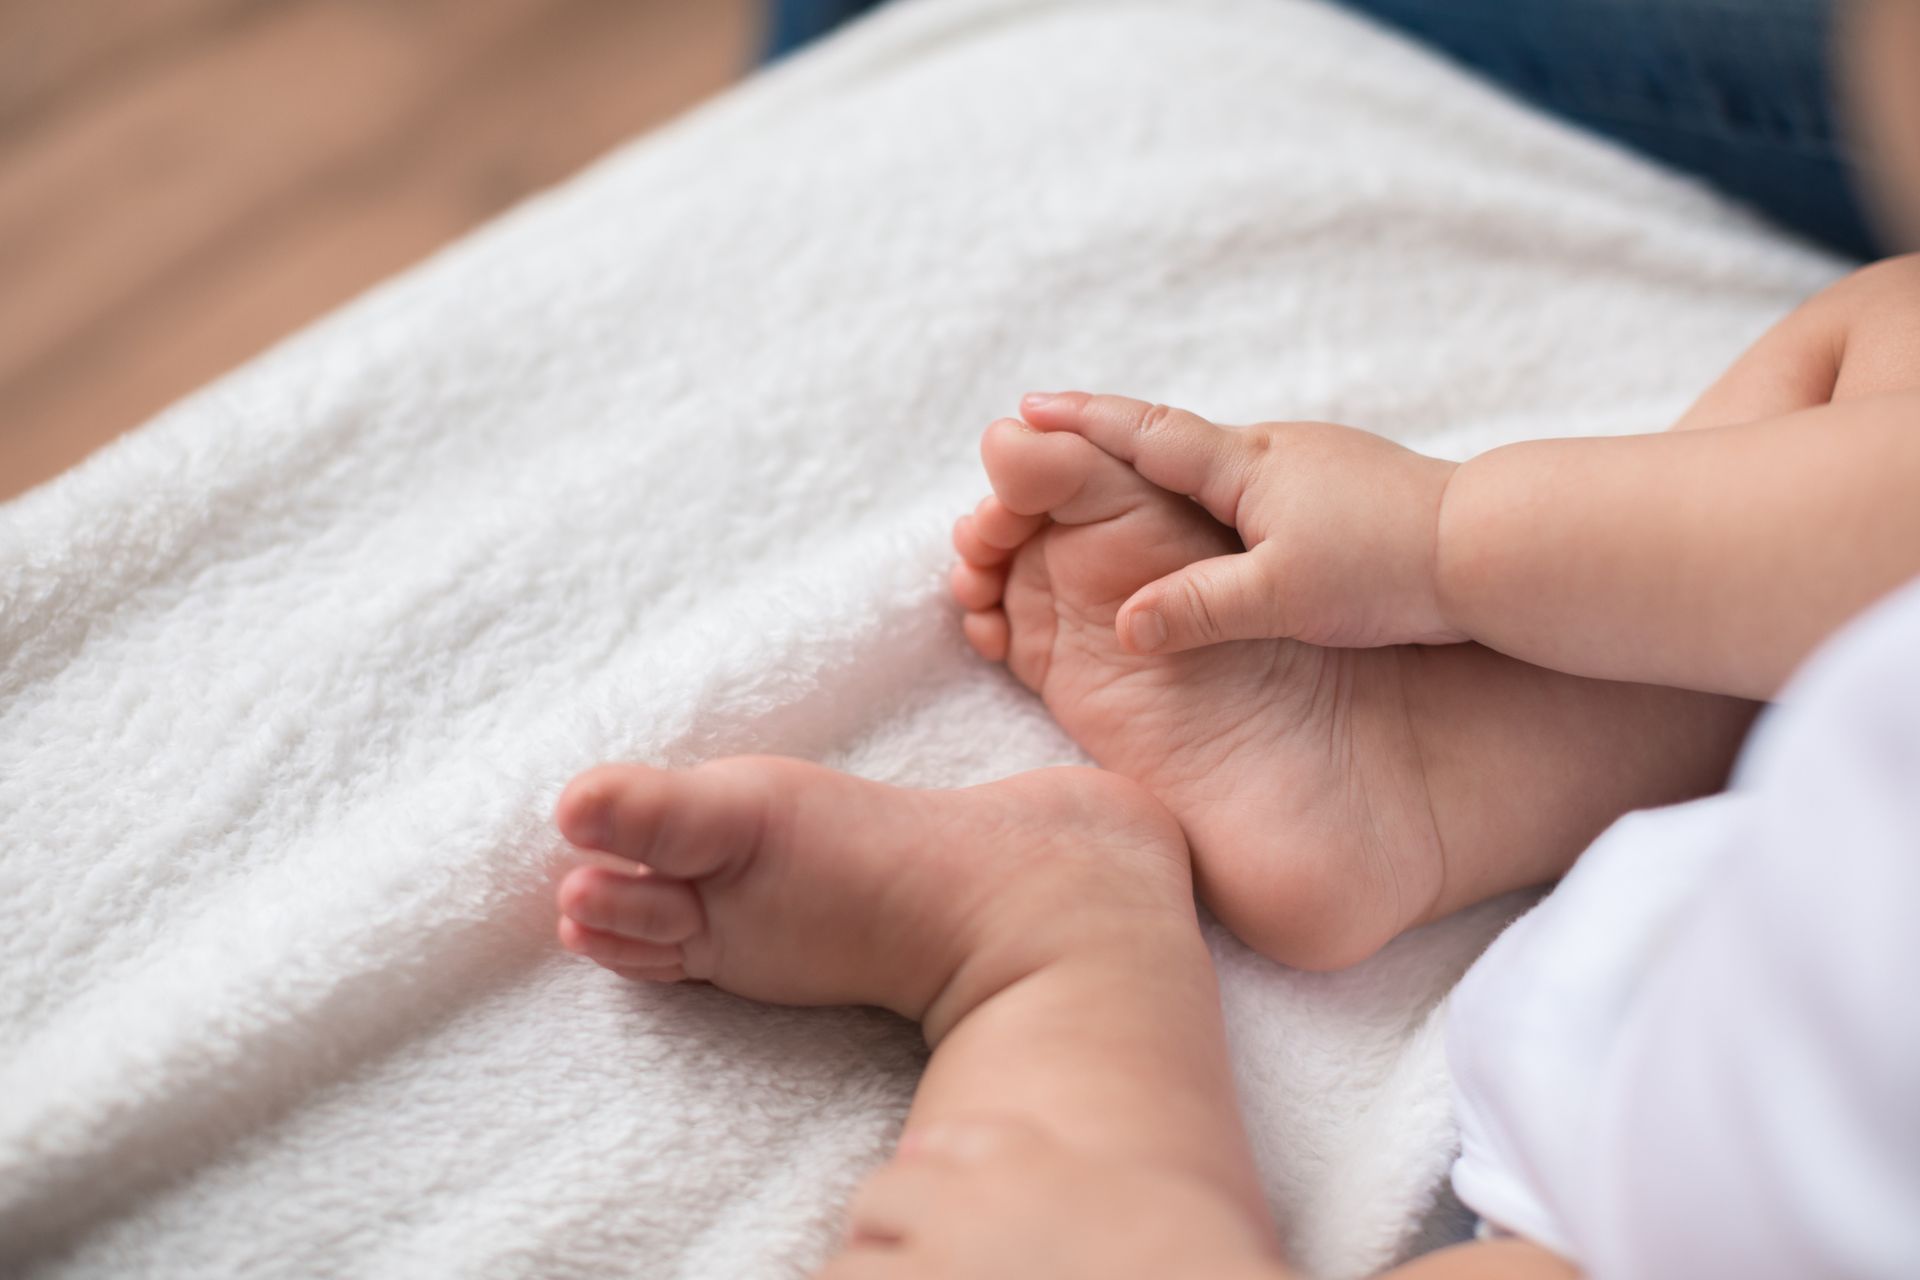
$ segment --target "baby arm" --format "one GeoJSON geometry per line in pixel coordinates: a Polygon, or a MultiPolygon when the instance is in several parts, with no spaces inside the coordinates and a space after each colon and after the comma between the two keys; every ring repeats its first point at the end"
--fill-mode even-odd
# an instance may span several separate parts
{"type": "MultiPolygon", "coordinates": [[[[1555,880],[1602,829],[1628,809],[1681,801],[1718,790],[1751,720],[1753,705],[1737,699],[1640,684],[1587,679],[1535,666],[1473,644],[1435,644],[1386,651],[1412,758],[1379,761],[1387,774],[1406,767],[1426,800],[1443,869],[1438,897],[1420,901],[1414,918],[1429,920],[1512,889],[1555,880]]],[[[1367,433],[1316,424],[1276,424],[1267,445],[1247,444],[1260,429],[1232,431],[1175,410],[1155,410],[1137,401],[1070,393],[1022,409],[1035,426],[1081,433],[1164,487],[1197,496],[1219,518],[1233,519],[1254,552],[1199,560],[1137,590],[1116,614],[1122,644],[1143,609],[1165,618],[1163,644],[1133,642],[1134,649],[1168,652],[1226,640],[1303,634],[1293,624],[1331,615],[1322,608],[1357,588],[1372,590],[1367,624],[1389,634],[1407,599],[1422,605],[1421,573],[1380,572],[1402,546],[1430,545],[1449,464],[1427,459],[1367,433]],[[1278,466],[1283,457],[1317,464],[1278,466]]],[[[1212,905],[1228,919],[1254,920],[1270,909],[1259,891],[1217,878],[1212,905]]],[[[1342,637],[1307,631],[1323,643],[1379,644],[1357,628],[1342,637]]],[[[1419,567],[1417,554],[1398,562],[1419,567]]]]}
{"type": "MultiPolygon", "coordinates": [[[[1611,455],[1608,463],[1665,467],[1662,441],[1674,442],[1693,465],[1691,473],[1643,475],[1653,486],[1631,497],[1631,508],[1666,526],[1661,532],[1632,522],[1627,509],[1609,514],[1622,524],[1618,570],[1651,570],[1666,598],[1717,567],[1713,559],[1691,557],[1669,564],[1685,543],[1641,544],[1641,537],[1698,537],[1728,575],[1713,591],[1752,593],[1722,614],[1723,597],[1686,599],[1648,635],[1659,646],[1663,630],[1684,629],[1695,638],[1685,651],[1645,652],[1646,640],[1631,647],[1641,660],[1658,659],[1661,670],[1633,677],[1764,695],[1824,636],[1878,595],[1920,570],[1920,545],[1899,518],[1916,514],[1913,429],[1920,421],[1920,254],[1875,263],[1832,285],[1787,316],[1742,356],[1675,425],[1679,436],[1629,436],[1625,441],[1535,442],[1546,445],[1621,446],[1580,450],[1585,457],[1611,455]],[[1822,504],[1840,507],[1838,519],[1826,521],[1822,504]],[[1701,442],[1690,439],[1696,429],[1715,432],[1701,442]],[[1804,485],[1792,472],[1805,463],[1804,485]]],[[[1558,659],[1568,669],[1602,673],[1628,657],[1595,632],[1592,653],[1573,651],[1558,659]]],[[[1499,566],[1475,560],[1479,550],[1471,536],[1448,559],[1469,581],[1499,566]]],[[[1556,665],[1555,650],[1517,634],[1508,640],[1521,656],[1556,665]]],[[[1511,463],[1497,450],[1467,466],[1462,483],[1511,463]]],[[[1504,533],[1483,524],[1479,534],[1507,537],[1521,512],[1516,504],[1500,512],[1504,533]]],[[[1597,499],[1588,477],[1562,475],[1559,481],[1597,499]]],[[[1589,619],[1603,604],[1597,595],[1583,598],[1578,611],[1589,619]]],[[[1639,609],[1663,607],[1657,596],[1639,595],[1639,609]]],[[[1602,629],[1631,625],[1617,615],[1601,622],[1602,629]]],[[[1594,478],[1627,478],[1612,464],[1594,478]]],[[[1493,510],[1451,510],[1448,515],[1488,516],[1493,510]]],[[[1538,617],[1520,624],[1515,630],[1539,628],[1538,617]]],[[[1608,530],[1589,526],[1589,536],[1607,538],[1608,530]]],[[[1547,464],[1546,448],[1527,461],[1547,464]]],[[[1547,524],[1565,535],[1557,515],[1547,524]]],[[[1505,502],[1525,501],[1509,489],[1505,502]]]]}
{"type": "Polygon", "coordinates": [[[1164,487],[1189,495],[1241,533],[1247,552],[1194,565],[1140,589],[1116,619],[1121,642],[1139,651],[1171,652],[1226,640],[1280,635],[1326,645],[1477,640],[1527,661],[1578,674],[1765,697],[1818,640],[1920,565],[1920,257],[1904,258],[1861,270],[1796,310],[1736,363],[1676,425],[1685,430],[1619,438],[1533,441],[1495,450],[1461,467],[1345,426],[1292,421],[1226,429],[1179,410],[1081,393],[1029,398],[1022,411],[1038,428],[1076,430],[1164,487]]]}
{"type": "Polygon", "coordinates": [[[1436,531],[1435,588],[1440,614],[1463,634],[1527,661],[1576,674],[1655,683],[1768,698],[1815,645],[1870,602],[1920,571],[1920,393],[1905,392],[1840,403],[1737,426],[1604,439],[1535,441],[1494,450],[1460,467],[1447,490],[1436,531]]]}

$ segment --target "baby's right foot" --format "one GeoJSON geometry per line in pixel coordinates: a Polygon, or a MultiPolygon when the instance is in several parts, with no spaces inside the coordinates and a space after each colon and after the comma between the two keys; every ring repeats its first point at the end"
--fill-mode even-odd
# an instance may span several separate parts
{"type": "Polygon", "coordinates": [[[1409,667],[1398,649],[1324,649],[1289,641],[1235,642],[1168,655],[1142,656],[1121,650],[1113,629],[1118,608],[1137,588],[1187,564],[1241,549],[1236,536],[1187,499],[1165,492],[1077,435],[1039,432],[1008,419],[990,427],[981,447],[995,494],[956,526],[954,593],[967,610],[966,635],[983,656],[1005,663],[1098,762],[1150,788],[1183,824],[1192,847],[1200,890],[1211,909],[1246,942],[1283,963],[1310,968],[1335,968],[1362,960],[1400,932],[1435,915],[1445,875],[1421,755],[1413,733],[1406,689],[1409,667]]]}
{"type": "MultiPolygon", "coordinates": [[[[780,758],[732,758],[677,772],[630,765],[598,766],[571,782],[556,805],[556,823],[571,843],[612,857],[573,870],[558,886],[561,943],[624,976],[650,981],[706,980],[734,994],[784,1004],[873,1004],[919,1021],[935,1052],[915,1098],[908,1132],[933,1136],[954,1122],[1013,1121],[1109,1167],[1151,1166],[1154,1186],[1189,1185],[1255,1248],[1271,1237],[1233,1092],[1213,967],[1196,919],[1186,842],[1174,817],[1140,786],[1106,770],[1051,768],[957,791],[909,791],[780,758]]],[[[867,1213],[868,1244],[883,1244],[894,1234],[867,1213]]]]}
{"type": "Polygon", "coordinates": [[[556,805],[556,824],[572,844],[623,859],[629,871],[584,865],[558,886],[560,942],[623,976],[649,981],[707,980],[736,995],[787,1005],[866,1004],[887,1008],[923,1024],[933,1042],[985,999],[1064,956],[1118,950],[1129,964],[1151,965],[1155,939],[1199,946],[1185,842],[1172,816],[1143,789],[1109,772],[1068,768],[1043,770],[960,791],[909,791],[782,758],[742,756],[679,771],[605,764],[575,778],[556,805]]]}

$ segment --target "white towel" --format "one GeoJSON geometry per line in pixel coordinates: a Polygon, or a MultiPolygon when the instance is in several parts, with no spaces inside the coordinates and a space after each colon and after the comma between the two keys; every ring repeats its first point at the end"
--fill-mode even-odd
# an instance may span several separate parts
{"type": "MultiPolygon", "coordinates": [[[[682,764],[730,752],[785,752],[905,784],[959,785],[1080,757],[1030,696],[965,650],[942,586],[950,520],[984,491],[975,437],[1025,389],[1077,386],[1141,394],[1235,421],[1283,415],[1353,421],[1456,456],[1512,437],[1657,428],[1769,321],[1837,271],[1684,183],[1527,113],[1398,40],[1301,0],[922,0],[902,4],[616,157],[353,305],[0,514],[0,1271],[37,1276],[794,1277],[827,1256],[846,1192],[889,1150],[921,1058],[915,1031],[876,1012],[765,1009],[710,990],[637,988],[557,953],[551,939],[552,799],[574,770],[612,757],[682,764]]],[[[1266,1182],[1297,1260],[1331,1277],[1373,1270],[1434,1226],[1452,1139],[1435,1004],[1508,912],[1498,903],[1410,937],[1351,973],[1292,975],[1218,940],[1242,1090],[1266,1182]]]]}

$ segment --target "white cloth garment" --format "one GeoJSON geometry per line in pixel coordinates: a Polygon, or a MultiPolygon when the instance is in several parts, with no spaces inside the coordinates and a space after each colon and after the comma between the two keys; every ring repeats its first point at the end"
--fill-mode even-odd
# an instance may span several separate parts
{"type": "MultiPolygon", "coordinates": [[[[555,950],[549,805],[572,772],[605,758],[680,764],[753,750],[804,756],[898,783],[954,786],[1081,758],[1031,696],[966,650],[944,585],[951,521],[984,493],[977,436],[1025,390],[1076,385],[1162,398],[1232,422],[1287,415],[1350,421],[1454,457],[1525,436],[1658,428],[1768,325],[1842,270],[1683,181],[1516,106],[1436,58],[1335,11],[1294,0],[903,0],[491,226],[212,387],[0,516],[0,1275],[35,1277],[798,1277],[828,1253],[846,1194],[888,1151],[921,1062],[916,1031],[878,1014],[760,1008],[706,989],[637,989],[555,950]]],[[[1410,936],[1349,974],[1289,974],[1215,934],[1241,1095],[1271,1203],[1299,1263],[1324,1278],[1368,1274],[1425,1238],[1453,1151],[1437,1003],[1514,907],[1497,903],[1410,936]]]]}
{"type": "Polygon", "coordinates": [[[1464,1141],[1452,1180],[1462,1199],[1489,1221],[1576,1260],[1594,1280],[1694,1280],[1708,1276],[1906,1280],[1920,1275],[1920,740],[1920,583],[1850,625],[1809,662],[1756,731],[1727,795],[1622,818],[1585,853],[1562,884],[1494,943],[1453,993],[1447,1038],[1464,1141]]]}

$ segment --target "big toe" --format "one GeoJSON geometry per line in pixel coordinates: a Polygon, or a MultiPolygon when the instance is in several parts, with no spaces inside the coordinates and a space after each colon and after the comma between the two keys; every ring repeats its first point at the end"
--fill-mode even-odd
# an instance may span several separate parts
{"type": "Polygon", "coordinates": [[[1065,432],[1041,432],[1008,418],[992,424],[982,438],[981,453],[994,494],[1006,509],[1021,516],[1048,516],[1057,523],[1075,525],[1109,520],[1136,510],[1161,492],[1121,461],[1106,454],[1080,436],[1065,432]]]}
{"type": "Polygon", "coordinates": [[[612,764],[592,768],[571,781],[556,806],[554,821],[568,841],[581,848],[607,853],[674,879],[689,880],[717,874],[751,855],[763,823],[769,796],[756,771],[710,766],[681,771],[662,770],[636,764],[612,764]]]}
{"type": "Polygon", "coordinates": [[[558,936],[564,947],[624,976],[643,980],[676,981],[686,977],[684,945],[702,930],[701,906],[690,885],[657,877],[634,878],[597,867],[580,867],[563,880],[558,893],[558,936]]]}
{"type": "Polygon", "coordinates": [[[1051,651],[1050,620],[1059,604],[1098,626],[1109,626],[1119,605],[1144,585],[1190,564],[1241,549],[1237,536],[1189,499],[1154,485],[1126,463],[1071,432],[1038,432],[1017,423],[999,422],[990,427],[981,447],[997,503],[1010,511],[1043,513],[1050,526],[1017,553],[1003,583],[1001,605],[1011,622],[1010,662],[1025,683],[1033,672],[1044,678],[1045,665],[1014,662],[1021,653],[1051,651]]]}

